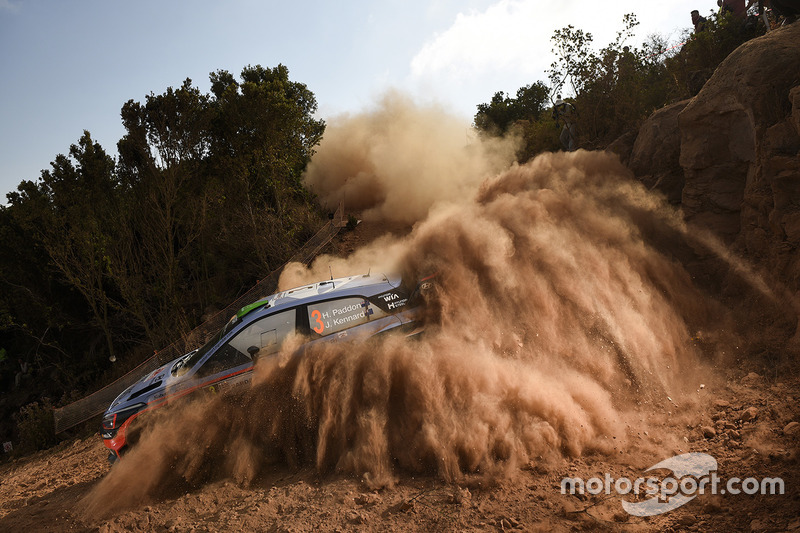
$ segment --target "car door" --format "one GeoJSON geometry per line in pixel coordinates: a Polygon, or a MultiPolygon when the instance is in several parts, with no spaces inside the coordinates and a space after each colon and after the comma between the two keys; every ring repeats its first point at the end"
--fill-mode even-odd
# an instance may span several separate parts
{"type": "Polygon", "coordinates": [[[306,310],[309,327],[312,339],[341,339],[351,337],[368,337],[399,325],[401,321],[396,317],[387,313],[364,297],[358,296],[350,296],[341,298],[322,301],[307,305],[306,310]]]}
{"type": "Polygon", "coordinates": [[[255,358],[271,355],[278,352],[286,338],[297,330],[297,309],[290,309],[257,319],[243,327],[208,358],[197,371],[196,377],[208,384],[230,380],[239,381],[243,379],[242,374],[252,369],[255,358]]]}

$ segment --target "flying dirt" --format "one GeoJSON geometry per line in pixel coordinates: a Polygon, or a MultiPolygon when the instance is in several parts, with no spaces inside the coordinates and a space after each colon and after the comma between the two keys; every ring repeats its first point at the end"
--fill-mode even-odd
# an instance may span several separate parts
{"type": "Polygon", "coordinates": [[[510,477],[523,465],[594,453],[610,455],[632,448],[632,437],[649,429],[651,440],[636,447],[663,446],[672,437],[659,434],[655,423],[665,407],[691,404],[695,380],[686,380],[736,342],[726,310],[703,295],[679,262],[655,248],[664,241],[693,239],[671,207],[636,183],[613,155],[585,152],[545,154],[524,165],[508,165],[514,143],[434,146],[433,142],[448,121],[391,96],[374,115],[345,120],[340,128],[331,128],[307,176],[308,185],[326,200],[343,199],[373,221],[388,220],[414,224],[406,235],[387,235],[345,257],[320,256],[309,268],[291,264],[281,276],[281,289],[323,279],[332,271],[340,275],[371,271],[399,272],[411,280],[436,273],[436,294],[428,301],[425,333],[413,340],[391,336],[360,344],[330,344],[296,357],[288,345],[280,356],[258,363],[252,387],[242,394],[216,397],[177,407],[151,420],[139,443],[82,501],[86,516],[102,517],[151,501],[179,486],[195,486],[215,479],[232,478],[246,486],[269,464],[312,465],[321,473],[335,472],[358,476],[369,488],[392,487],[402,472],[434,475],[448,482],[491,481],[510,477]]]}

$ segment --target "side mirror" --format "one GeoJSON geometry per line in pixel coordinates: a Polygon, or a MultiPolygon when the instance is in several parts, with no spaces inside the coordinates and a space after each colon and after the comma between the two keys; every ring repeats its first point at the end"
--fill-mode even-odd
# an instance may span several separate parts
{"type": "Polygon", "coordinates": [[[260,350],[261,349],[255,346],[250,346],[247,350],[248,354],[254,359],[260,350]]]}

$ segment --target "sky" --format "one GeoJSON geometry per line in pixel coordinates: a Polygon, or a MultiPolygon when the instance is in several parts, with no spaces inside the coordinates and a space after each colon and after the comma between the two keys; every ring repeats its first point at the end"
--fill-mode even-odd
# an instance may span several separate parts
{"type": "Polygon", "coordinates": [[[570,25],[593,34],[596,50],[613,41],[625,13],[635,13],[640,23],[630,44],[639,45],[655,32],[677,43],[690,25],[691,9],[707,14],[717,7],[713,0],[678,0],[658,5],[632,0],[601,2],[586,0],[426,0],[344,0],[339,2],[304,0],[289,2],[239,0],[0,0],[0,203],[22,180],[36,180],[58,154],[66,154],[87,129],[111,156],[116,156],[116,143],[124,134],[119,110],[127,100],[142,102],[149,93],[160,94],[190,78],[202,92],[210,92],[209,73],[224,69],[237,76],[246,65],[287,66],[291,80],[303,83],[317,96],[318,117],[330,122],[340,115],[368,112],[387,91],[400,90],[421,105],[439,104],[463,120],[468,130],[479,103],[489,102],[497,90],[514,95],[519,88],[547,78],[545,71],[554,60],[550,38],[555,30],[570,25]]]}

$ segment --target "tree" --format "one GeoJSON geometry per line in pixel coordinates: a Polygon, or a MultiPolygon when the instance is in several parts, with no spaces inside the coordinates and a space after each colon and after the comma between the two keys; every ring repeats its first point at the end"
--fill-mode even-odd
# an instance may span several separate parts
{"type": "MultiPolygon", "coordinates": [[[[211,74],[212,94],[202,94],[187,78],[180,87],[147,95],[142,103],[131,100],[122,105],[121,116],[126,133],[118,143],[119,159],[115,162],[87,132],[34,181],[21,181],[17,191],[8,195],[9,206],[0,206],[0,384],[14,386],[14,374],[23,366],[39,374],[19,392],[24,399],[47,388],[51,398],[73,393],[74,388],[94,388],[110,368],[109,359],[124,357],[123,367],[140,361],[143,352],[165,347],[199,321],[207,305],[225,304],[289,257],[298,243],[310,236],[323,221],[311,195],[302,188],[301,175],[324,131],[324,122],[313,118],[317,101],[305,85],[290,81],[285,66],[268,69],[257,66],[243,69],[240,82],[224,70],[211,74]]],[[[4,420],[21,406],[8,404],[0,410],[4,420]]]]}
{"type": "Polygon", "coordinates": [[[597,65],[597,59],[591,49],[593,38],[592,34],[569,25],[564,28],[556,30],[551,40],[554,44],[552,51],[556,58],[548,71],[548,75],[553,94],[562,92],[565,84],[569,82],[572,94],[576,95],[580,94],[588,80],[594,77],[597,65]]]}
{"type": "MultiPolygon", "coordinates": [[[[88,319],[82,298],[69,288],[61,277],[56,278],[48,255],[35,234],[35,227],[27,222],[28,217],[22,213],[19,206],[0,206],[0,350],[5,350],[6,360],[0,363],[0,390],[9,390],[16,385],[15,375],[26,365],[30,370],[35,366],[40,367],[43,359],[59,370],[54,377],[64,385],[74,385],[74,374],[64,369],[77,361],[66,361],[63,346],[69,339],[57,339],[74,323],[85,323],[88,319]],[[55,301],[67,301],[71,303],[67,313],[61,310],[55,301]]],[[[84,327],[83,335],[84,341],[87,336],[84,327]]],[[[10,198],[20,193],[11,193],[10,198]]]]}
{"type": "Polygon", "coordinates": [[[730,12],[722,14],[712,14],[707,19],[704,31],[691,33],[687,32],[682,36],[685,43],[680,52],[665,60],[665,66],[671,77],[675,80],[677,89],[684,98],[696,95],[711,76],[718,65],[736,48],[748,40],[765,33],[766,29],[762,24],[752,24],[744,23],[730,12]]]}
{"type": "Polygon", "coordinates": [[[33,235],[46,252],[51,263],[67,283],[81,294],[91,310],[95,324],[103,331],[110,357],[115,355],[114,338],[112,331],[112,313],[114,307],[120,307],[109,287],[108,270],[110,236],[106,230],[108,220],[112,219],[115,206],[117,183],[115,177],[113,159],[105,153],[101,146],[93,141],[89,132],[85,131],[78,144],[70,147],[70,156],[57,155],[51,169],[42,171],[39,182],[21,182],[18,193],[9,194],[9,200],[18,221],[33,235]]]}
{"type": "Polygon", "coordinates": [[[304,84],[290,81],[287,67],[280,65],[272,69],[256,66],[243,68],[240,83],[229,73],[222,70],[211,74],[215,114],[212,131],[210,169],[224,198],[223,206],[226,216],[220,220],[222,230],[215,235],[227,242],[238,242],[243,234],[254,236],[252,254],[241,257],[241,261],[250,262],[260,269],[273,270],[309,233],[311,220],[307,217],[311,198],[302,185],[301,176],[324,132],[325,123],[313,117],[317,107],[314,95],[304,84]]]}
{"type": "Polygon", "coordinates": [[[208,96],[202,94],[187,78],[179,89],[168,88],[164,94],[147,96],[144,105],[130,100],[122,107],[122,117],[127,133],[119,142],[119,172],[126,194],[120,208],[121,219],[126,222],[118,226],[118,239],[112,273],[132,312],[154,345],[166,342],[166,332],[186,329],[190,321],[185,314],[182,295],[197,275],[188,264],[198,251],[195,245],[204,230],[209,199],[205,189],[205,161],[210,146],[209,129],[213,118],[208,96]]]}
{"type": "Polygon", "coordinates": [[[474,120],[474,127],[483,133],[506,134],[518,121],[535,121],[539,119],[544,109],[548,106],[549,94],[549,89],[541,80],[535,83],[528,85],[517,90],[515,99],[507,96],[502,92],[496,92],[489,104],[479,104],[474,120]]]}
{"type": "Polygon", "coordinates": [[[618,32],[614,41],[598,51],[593,50],[593,35],[571,25],[555,31],[552,38],[555,60],[548,69],[549,87],[542,82],[519,89],[516,101],[496,92],[491,104],[481,104],[475,120],[475,127],[485,132],[492,131],[496,134],[503,134],[513,125],[521,132],[524,143],[517,155],[520,160],[527,159],[542,151],[559,149],[558,128],[549,118],[549,114],[542,116],[543,107],[559,93],[567,97],[577,113],[576,128],[580,147],[593,148],[605,145],[624,133],[636,129],[651,112],[666,103],[676,93],[674,84],[664,65],[662,55],[668,47],[658,36],[653,36],[641,49],[624,44],[633,36],[638,22],[634,14],[628,14],[623,17],[623,29],[618,32]],[[514,114],[514,108],[527,107],[519,104],[528,97],[534,106],[542,106],[525,118],[514,114]]]}
{"type": "Polygon", "coordinates": [[[127,133],[119,143],[119,175],[125,194],[120,210],[126,223],[119,226],[112,273],[120,290],[150,341],[159,346],[175,331],[185,331],[207,305],[230,297],[217,290],[224,279],[237,288],[251,283],[284,261],[298,243],[312,232],[319,218],[312,216],[311,198],[301,185],[301,174],[324,130],[324,123],[313,118],[317,102],[305,85],[290,81],[285,66],[268,69],[258,66],[243,69],[239,83],[226,70],[210,74],[212,94],[204,95],[187,79],[179,89],[168,88],[164,94],[148,94],[144,105],[131,100],[123,106],[122,117],[127,133]]]}

